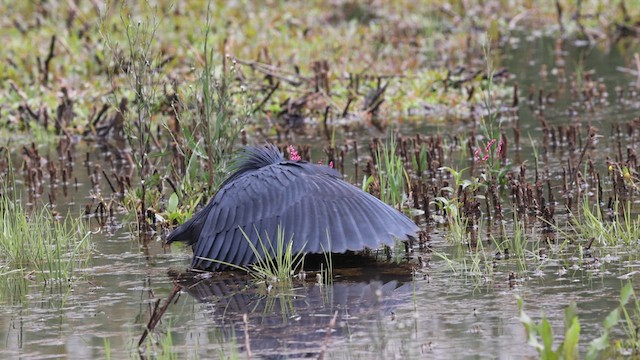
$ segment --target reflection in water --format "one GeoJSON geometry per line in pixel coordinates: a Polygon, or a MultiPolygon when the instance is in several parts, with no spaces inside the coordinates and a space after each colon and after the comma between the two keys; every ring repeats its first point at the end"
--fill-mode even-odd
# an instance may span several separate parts
{"type": "Polygon", "coordinates": [[[207,327],[219,327],[227,341],[235,335],[241,351],[246,351],[245,340],[241,340],[244,328],[243,315],[248,314],[250,348],[252,352],[266,358],[316,357],[321,351],[332,318],[337,312],[337,321],[331,332],[330,342],[342,341],[362,329],[370,329],[370,323],[392,318],[394,308],[410,299],[415,287],[406,274],[404,281],[395,280],[349,281],[339,281],[327,286],[311,282],[299,283],[288,289],[273,289],[268,292],[264,286],[252,283],[245,277],[230,277],[226,274],[216,274],[204,279],[199,275],[180,274],[176,282],[183,290],[207,307],[206,317],[210,322],[207,327]]]}

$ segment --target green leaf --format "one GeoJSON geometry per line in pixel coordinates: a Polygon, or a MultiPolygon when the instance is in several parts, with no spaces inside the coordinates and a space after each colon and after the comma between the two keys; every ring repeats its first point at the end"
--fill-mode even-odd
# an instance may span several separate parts
{"type": "Polygon", "coordinates": [[[553,332],[550,324],[546,317],[543,317],[541,322],[539,326],[540,335],[542,339],[543,345],[541,356],[543,359],[552,360],[556,359],[557,357],[553,350],[553,332]]]}
{"type": "Polygon", "coordinates": [[[167,211],[170,213],[172,213],[176,211],[178,204],[178,197],[176,193],[174,191],[169,198],[167,204],[167,211]]]}
{"type": "Polygon", "coordinates": [[[593,340],[589,343],[588,350],[586,355],[586,359],[590,360],[599,358],[599,353],[609,347],[609,335],[607,330],[601,336],[593,340]]]}
{"type": "Polygon", "coordinates": [[[634,294],[633,289],[631,285],[631,283],[627,283],[621,290],[620,301],[621,305],[625,306],[628,302],[630,297],[634,294]]]}
{"type": "Polygon", "coordinates": [[[612,311],[609,314],[605,319],[603,323],[605,330],[608,330],[612,328],[617,324],[620,319],[620,310],[621,309],[617,308],[612,311]]]}
{"type": "Polygon", "coordinates": [[[577,314],[577,309],[576,304],[577,303],[573,302],[565,309],[564,314],[564,323],[565,329],[568,329],[573,325],[574,321],[577,317],[576,312],[577,314]]]}
{"type": "Polygon", "coordinates": [[[562,354],[564,359],[578,359],[579,355],[578,351],[578,345],[580,334],[581,328],[577,316],[574,316],[572,320],[571,326],[566,330],[565,337],[563,344],[563,350],[562,354]]]}

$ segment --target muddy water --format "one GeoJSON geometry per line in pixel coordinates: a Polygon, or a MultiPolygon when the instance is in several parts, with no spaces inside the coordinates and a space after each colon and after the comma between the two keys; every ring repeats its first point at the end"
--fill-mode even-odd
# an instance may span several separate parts
{"type": "MultiPolygon", "coordinates": [[[[526,312],[536,319],[543,313],[550,319],[556,333],[562,333],[563,309],[573,301],[577,303],[582,329],[581,342],[583,351],[587,341],[599,335],[600,325],[607,313],[616,306],[623,275],[638,268],[637,255],[626,251],[606,253],[595,267],[568,255],[539,263],[539,271],[525,273],[510,282],[509,274],[514,268],[514,260],[495,260],[491,277],[454,271],[448,263],[431,253],[420,254],[431,262],[413,278],[409,270],[383,275],[384,271],[344,272],[328,287],[312,280],[296,283],[292,289],[267,291],[263,286],[248,285],[244,277],[230,275],[182,279],[184,289],[169,307],[151,338],[160,342],[143,347],[143,355],[153,357],[161,353],[161,344],[181,358],[223,358],[246,352],[248,343],[253,354],[269,359],[315,357],[325,349],[327,358],[385,359],[392,358],[519,358],[537,355],[526,343],[526,334],[518,319],[516,294],[524,299],[526,312]],[[328,325],[337,313],[335,326],[328,325]]],[[[93,220],[89,220],[97,233],[93,236],[95,250],[89,266],[81,271],[75,284],[58,286],[45,285],[37,279],[8,278],[0,290],[0,357],[88,359],[103,358],[109,353],[113,358],[139,357],[138,342],[158,300],[164,301],[173,290],[173,274],[186,268],[191,255],[188,249],[176,245],[170,250],[163,249],[160,237],[143,247],[126,226],[99,229],[93,220]]],[[[550,124],[579,123],[598,127],[607,135],[612,122],[630,120],[639,113],[638,101],[617,99],[616,86],[625,87],[636,78],[617,70],[619,66],[630,67],[631,56],[615,47],[606,52],[598,48],[581,48],[565,45],[562,50],[568,73],[582,69],[595,71],[594,77],[602,80],[609,94],[609,103],[569,117],[567,109],[573,105],[570,91],[549,73],[557,63],[554,41],[535,38],[510,45],[506,55],[499,64],[515,74],[521,90],[522,158],[531,153],[527,132],[540,147],[541,123],[533,115],[540,111],[526,102],[530,87],[553,93],[554,103],[544,108],[545,118],[550,124]],[[542,75],[543,64],[547,69],[547,80],[542,75]]],[[[446,240],[446,229],[431,227],[431,249],[458,260],[471,256],[446,240]]],[[[78,213],[88,199],[88,179],[78,172],[80,187],[60,202],[73,205],[78,213]]],[[[427,123],[404,127],[403,132],[430,132],[444,125],[427,123]]],[[[564,150],[542,159],[550,167],[563,165],[567,155],[564,150]]],[[[93,151],[92,146],[80,142],[77,154],[93,151]]],[[[458,123],[458,132],[464,134],[468,125],[458,123]]],[[[488,257],[494,253],[487,244],[488,257]]]]}

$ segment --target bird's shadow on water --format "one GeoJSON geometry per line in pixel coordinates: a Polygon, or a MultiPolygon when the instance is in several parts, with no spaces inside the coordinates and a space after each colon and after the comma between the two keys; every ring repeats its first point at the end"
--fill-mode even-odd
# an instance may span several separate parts
{"type": "MultiPolygon", "coordinates": [[[[391,320],[396,307],[411,300],[415,287],[410,270],[397,264],[374,263],[364,267],[334,268],[334,280],[330,285],[319,283],[311,275],[306,281],[296,280],[291,287],[282,288],[277,286],[269,287],[238,272],[220,272],[214,273],[170,272],[169,276],[173,279],[175,287],[165,307],[157,306],[159,314],[151,317],[159,319],[166,311],[170,311],[170,305],[178,292],[188,294],[204,306],[202,311],[210,321],[202,324],[203,329],[214,329],[225,336],[225,342],[234,341],[238,344],[238,350],[244,352],[249,351],[263,358],[285,358],[316,357],[325,351],[328,344],[346,341],[350,335],[382,320],[391,320]]],[[[150,322],[151,328],[156,324],[150,322]]]]}

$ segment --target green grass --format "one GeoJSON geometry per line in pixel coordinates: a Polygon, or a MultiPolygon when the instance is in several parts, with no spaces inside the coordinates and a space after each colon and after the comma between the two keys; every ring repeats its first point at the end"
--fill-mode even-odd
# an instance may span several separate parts
{"type": "MultiPolygon", "coordinates": [[[[502,223],[502,232],[505,236],[499,240],[493,236],[492,237],[495,249],[503,255],[507,250],[510,255],[511,261],[515,261],[517,267],[513,270],[518,274],[523,275],[531,270],[535,267],[541,266],[540,259],[540,250],[541,242],[538,234],[532,232],[536,227],[531,227],[531,233],[527,234],[527,229],[525,225],[519,218],[519,216],[514,208],[513,215],[512,230],[511,235],[507,233],[507,223],[502,223]]],[[[510,260],[504,259],[505,262],[510,260]]]]}
{"type": "MultiPolygon", "coordinates": [[[[205,259],[228,267],[243,271],[250,275],[257,283],[266,283],[268,291],[275,286],[285,290],[291,287],[296,276],[303,280],[303,278],[297,275],[303,273],[305,256],[304,247],[298,252],[293,252],[294,233],[287,239],[284,231],[279,225],[275,241],[271,239],[266,235],[257,234],[257,244],[252,243],[248,234],[241,228],[245,241],[247,241],[251,250],[256,258],[254,264],[244,265],[237,265],[215,259],[205,259]]],[[[330,249],[323,249],[325,260],[323,267],[318,271],[319,283],[326,285],[330,285],[333,280],[333,264],[330,249]]],[[[253,229],[258,233],[258,229],[253,229]]]]}
{"type": "Polygon", "coordinates": [[[464,243],[469,239],[468,220],[462,212],[462,206],[461,201],[456,195],[460,186],[464,189],[470,186],[475,187],[479,186],[477,180],[463,180],[462,175],[465,170],[456,171],[454,168],[444,167],[440,169],[451,173],[453,180],[453,186],[443,187],[441,192],[448,192],[451,196],[450,198],[442,196],[438,197],[431,201],[431,204],[434,204],[442,210],[445,214],[449,230],[447,238],[456,243],[464,243]]]}
{"type": "Polygon", "coordinates": [[[3,196],[0,200],[0,220],[2,227],[0,231],[0,254],[3,266],[12,269],[20,269],[26,272],[34,270],[46,280],[66,281],[73,278],[75,268],[88,260],[92,247],[90,239],[90,233],[85,222],[79,217],[66,216],[60,219],[55,218],[47,206],[43,206],[30,212],[24,209],[20,201],[13,201],[3,196]]]}
{"type": "Polygon", "coordinates": [[[615,200],[613,207],[615,212],[611,221],[606,221],[597,200],[595,205],[591,205],[588,196],[583,199],[580,217],[575,218],[573,227],[575,232],[578,237],[586,239],[593,239],[603,246],[615,246],[619,245],[634,246],[640,245],[640,215],[633,214],[631,201],[622,202],[615,200]]]}
{"type": "MultiPolygon", "coordinates": [[[[283,286],[291,285],[292,279],[296,272],[302,269],[304,262],[304,247],[297,253],[293,252],[293,235],[288,239],[285,238],[284,228],[278,226],[277,234],[274,248],[274,242],[265,235],[266,239],[263,242],[263,235],[257,234],[259,248],[251,242],[249,236],[241,229],[242,232],[256,257],[256,262],[252,265],[245,267],[248,273],[256,279],[266,281],[283,286]]],[[[259,232],[255,228],[254,231],[259,232]]]]}
{"type": "Polygon", "coordinates": [[[21,304],[23,303],[28,292],[29,280],[33,275],[23,269],[13,269],[8,265],[0,266],[0,302],[5,303],[10,305],[21,304]]]}
{"type": "MultiPolygon", "coordinates": [[[[325,261],[322,265],[323,266],[320,272],[321,279],[323,284],[327,286],[333,284],[333,261],[331,249],[331,241],[328,241],[328,248],[325,249],[321,244],[325,261]]],[[[326,236],[330,240],[329,232],[327,229],[326,236]]]]}
{"type": "Polygon", "coordinates": [[[372,185],[379,193],[379,198],[384,202],[399,209],[401,208],[407,198],[409,180],[408,174],[404,166],[402,158],[397,153],[397,146],[395,138],[392,136],[389,141],[381,145],[376,152],[377,176],[369,176],[363,184],[364,191],[369,191],[372,185]]]}
{"type": "Polygon", "coordinates": [[[103,343],[105,355],[105,359],[107,360],[111,360],[111,343],[109,339],[110,338],[105,337],[104,339],[103,337],[103,343]]]}
{"type": "MultiPolygon", "coordinates": [[[[171,328],[171,323],[169,322],[163,330],[163,334],[154,339],[151,335],[138,350],[138,356],[131,356],[136,357],[150,358],[162,360],[176,360],[181,358],[176,351],[171,328]]],[[[110,349],[109,343],[105,341],[105,351],[110,349]]]]}

